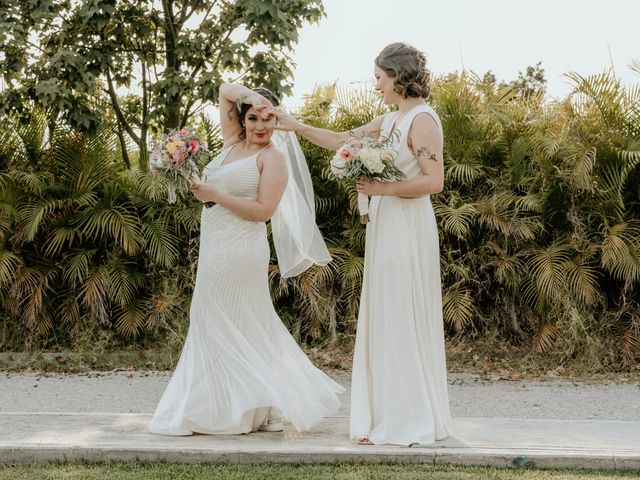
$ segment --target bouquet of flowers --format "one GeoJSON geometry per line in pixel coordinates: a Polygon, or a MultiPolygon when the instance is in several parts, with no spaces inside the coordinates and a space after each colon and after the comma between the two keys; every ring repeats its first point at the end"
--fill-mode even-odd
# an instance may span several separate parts
{"type": "Polygon", "coordinates": [[[176,203],[176,190],[180,176],[190,182],[200,181],[199,172],[199,166],[209,156],[209,152],[200,140],[196,137],[191,128],[187,127],[179,130],[172,130],[155,143],[150,158],[150,168],[154,173],[164,176],[168,181],[168,203],[176,203]]]}
{"type": "MultiPolygon", "coordinates": [[[[371,180],[383,180],[400,179],[406,175],[394,165],[394,152],[390,147],[392,137],[381,137],[376,140],[370,137],[353,137],[338,149],[330,162],[330,171],[336,178],[354,180],[358,178],[365,178],[371,180]]],[[[369,208],[369,199],[367,195],[358,193],[358,206],[361,222],[366,224],[369,220],[368,214],[369,208]]]]}

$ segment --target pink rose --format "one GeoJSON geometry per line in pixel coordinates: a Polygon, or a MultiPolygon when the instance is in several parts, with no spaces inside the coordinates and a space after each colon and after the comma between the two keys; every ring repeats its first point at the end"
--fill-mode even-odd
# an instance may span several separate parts
{"type": "Polygon", "coordinates": [[[189,149],[191,154],[194,155],[198,152],[199,148],[199,143],[194,139],[190,139],[188,143],[189,149]]]}

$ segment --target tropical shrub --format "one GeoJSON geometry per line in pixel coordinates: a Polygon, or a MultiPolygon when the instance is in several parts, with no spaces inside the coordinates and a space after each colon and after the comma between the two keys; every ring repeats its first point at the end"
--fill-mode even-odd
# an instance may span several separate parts
{"type": "MultiPolygon", "coordinates": [[[[463,72],[436,79],[431,101],[443,121],[445,136],[445,190],[432,198],[440,232],[444,317],[448,336],[454,340],[496,336],[507,344],[530,345],[533,351],[554,356],[559,362],[580,361],[612,368],[637,366],[640,352],[640,86],[626,88],[609,73],[585,77],[569,73],[575,91],[562,101],[546,101],[543,90],[493,82],[463,72]]],[[[185,335],[198,246],[199,205],[187,194],[176,205],[166,205],[162,182],[122,161],[121,139],[107,117],[94,136],[79,135],[34,109],[27,122],[15,117],[3,118],[0,136],[0,349],[143,345],[168,343],[176,350],[185,335]]],[[[271,294],[282,318],[298,340],[314,345],[354,337],[363,269],[365,228],[359,223],[354,186],[337,183],[327,173],[332,153],[301,140],[314,182],[318,223],[335,261],[286,280],[280,277],[274,255],[270,270],[271,294]]],[[[325,84],[308,96],[297,114],[309,124],[344,132],[387,111],[369,85],[354,89],[325,84]]],[[[216,153],[221,146],[218,128],[205,118],[198,127],[216,153]]]]}

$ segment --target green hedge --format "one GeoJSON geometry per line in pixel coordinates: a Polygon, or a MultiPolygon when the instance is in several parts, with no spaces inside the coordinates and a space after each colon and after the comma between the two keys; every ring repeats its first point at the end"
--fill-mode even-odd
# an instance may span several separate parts
{"type": "MultiPolygon", "coordinates": [[[[640,88],[625,88],[608,73],[586,78],[571,74],[575,92],[560,101],[545,101],[544,94],[498,85],[463,74],[436,79],[431,102],[440,115],[445,130],[445,191],[433,198],[440,229],[445,324],[450,337],[473,337],[490,332],[513,344],[530,344],[535,351],[612,366],[635,367],[640,351],[640,88]]],[[[185,332],[198,246],[199,206],[186,193],[176,205],[165,204],[162,183],[146,173],[124,168],[116,133],[106,124],[90,139],[58,125],[52,133],[40,113],[32,111],[27,120],[4,119],[0,139],[0,351],[45,348],[109,348],[124,344],[144,346],[167,342],[178,346],[185,332]]],[[[274,264],[270,274],[273,298],[285,323],[301,341],[316,343],[354,334],[363,265],[364,229],[357,219],[353,186],[335,183],[326,172],[331,153],[302,141],[315,184],[317,219],[335,260],[327,266],[313,268],[294,279],[281,279],[274,264]]],[[[372,91],[324,86],[308,96],[298,115],[311,124],[346,131],[386,111],[372,91]]],[[[206,120],[197,128],[219,149],[219,132],[206,120]]]]}

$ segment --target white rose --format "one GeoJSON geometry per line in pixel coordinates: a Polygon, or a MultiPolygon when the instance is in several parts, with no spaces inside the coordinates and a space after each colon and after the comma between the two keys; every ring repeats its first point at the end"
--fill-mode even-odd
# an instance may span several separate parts
{"type": "Polygon", "coordinates": [[[330,170],[336,177],[341,178],[346,178],[346,169],[347,163],[344,157],[343,158],[340,154],[336,154],[330,161],[330,170]]]}

